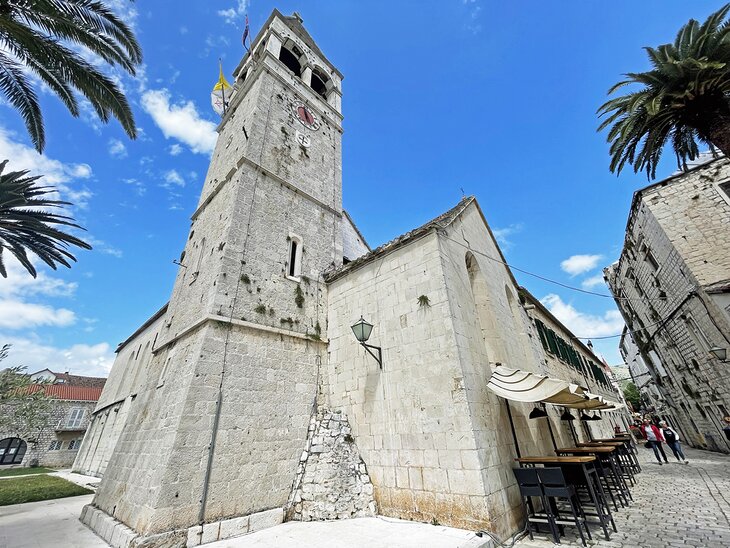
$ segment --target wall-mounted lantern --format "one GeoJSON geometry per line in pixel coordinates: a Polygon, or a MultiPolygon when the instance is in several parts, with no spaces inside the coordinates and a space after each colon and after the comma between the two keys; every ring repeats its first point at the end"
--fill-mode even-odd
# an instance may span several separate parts
{"type": "Polygon", "coordinates": [[[382,351],[381,347],[370,345],[366,343],[372,333],[373,325],[369,323],[361,316],[360,320],[350,327],[351,328],[357,340],[374,359],[378,362],[380,369],[382,369],[382,351]],[[372,351],[373,350],[377,350],[377,355],[372,351]]]}
{"type": "Polygon", "coordinates": [[[725,348],[715,346],[708,351],[719,360],[723,362],[727,362],[727,349],[725,348]]]}

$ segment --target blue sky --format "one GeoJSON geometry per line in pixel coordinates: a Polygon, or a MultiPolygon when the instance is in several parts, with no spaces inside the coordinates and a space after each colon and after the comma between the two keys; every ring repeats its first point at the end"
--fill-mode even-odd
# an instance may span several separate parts
{"type": "MultiPolygon", "coordinates": [[[[180,255],[207,168],[217,116],[210,107],[209,93],[217,77],[219,56],[229,76],[244,53],[241,42],[244,14],[248,12],[254,36],[275,6],[286,15],[297,10],[320,47],[343,74],[344,151],[343,156],[344,204],[373,248],[435,216],[457,203],[463,192],[476,195],[509,260],[513,265],[571,285],[607,294],[599,269],[618,259],[632,192],[648,183],[644,175],[627,172],[618,178],[610,173],[605,135],[596,133],[596,110],[622,73],[649,68],[641,47],[669,42],[690,16],[701,20],[722,5],[720,1],[506,2],[479,0],[383,2],[333,1],[299,2],[157,0],[153,2],[108,1],[135,27],[145,55],[138,78],[117,75],[132,102],[140,137],[130,142],[116,122],[102,126],[87,109],[80,119],[72,119],[55,97],[41,92],[47,131],[47,146],[43,157],[32,151],[19,116],[3,102],[0,106],[0,156],[10,159],[9,169],[27,168],[59,186],[61,196],[75,203],[73,214],[84,227],[95,250],[80,253],[72,270],[44,271],[35,282],[11,265],[10,279],[0,281],[0,341],[15,345],[4,365],[24,364],[31,370],[47,367],[84,374],[106,374],[112,362],[114,348],[168,299],[177,268],[171,261],[180,255]]],[[[552,309],[579,337],[619,334],[622,324],[611,299],[581,294],[515,272],[517,279],[552,309]]],[[[618,363],[617,338],[595,343],[611,364],[618,363]]],[[[668,154],[657,175],[664,178],[676,168],[668,154]]]]}

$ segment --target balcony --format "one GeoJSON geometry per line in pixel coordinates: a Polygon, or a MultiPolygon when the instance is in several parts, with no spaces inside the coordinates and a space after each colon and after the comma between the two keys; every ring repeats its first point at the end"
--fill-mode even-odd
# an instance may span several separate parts
{"type": "Polygon", "coordinates": [[[55,428],[55,432],[82,432],[86,431],[89,425],[89,421],[85,416],[82,420],[70,421],[66,419],[59,421],[55,428]]]}

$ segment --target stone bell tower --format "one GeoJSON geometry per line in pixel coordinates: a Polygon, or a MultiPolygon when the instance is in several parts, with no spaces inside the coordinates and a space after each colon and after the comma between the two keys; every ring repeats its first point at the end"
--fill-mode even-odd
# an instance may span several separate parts
{"type": "Polygon", "coordinates": [[[192,223],[163,325],[154,343],[144,388],[139,391],[92,505],[85,510],[82,519],[113,544],[121,545],[109,531],[121,531],[147,546],[197,544],[215,538],[222,519],[245,532],[258,519],[277,521],[289,497],[312,414],[322,362],[326,359],[326,294],[321,272],[342,262],[341,121],[341,75],[318,48],[296,15],[287,17],[274,10],[236,71],[234,89],[218,130],[219,136],[192,223]]]}

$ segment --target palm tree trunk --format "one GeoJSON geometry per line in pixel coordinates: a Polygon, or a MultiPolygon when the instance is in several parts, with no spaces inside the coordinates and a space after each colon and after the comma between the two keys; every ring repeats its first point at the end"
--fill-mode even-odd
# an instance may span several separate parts
{"type": "Polygon", "coordinates": [[[705,108],[698,112],[696,118],[696,127],[700,135],[721,151],[728,158],[730,158],[730,107],[724,98],[718,98],[720,99],[705,103],[705,108]]]}
{"type": "Polygon", "coordinates": [[[709,141],[717,148],[722,151],[726,158],[730,158],[730,115],[724,115],[722,116],[717,116],[710,124],[707,130],[707,136],[709,141]]]}

